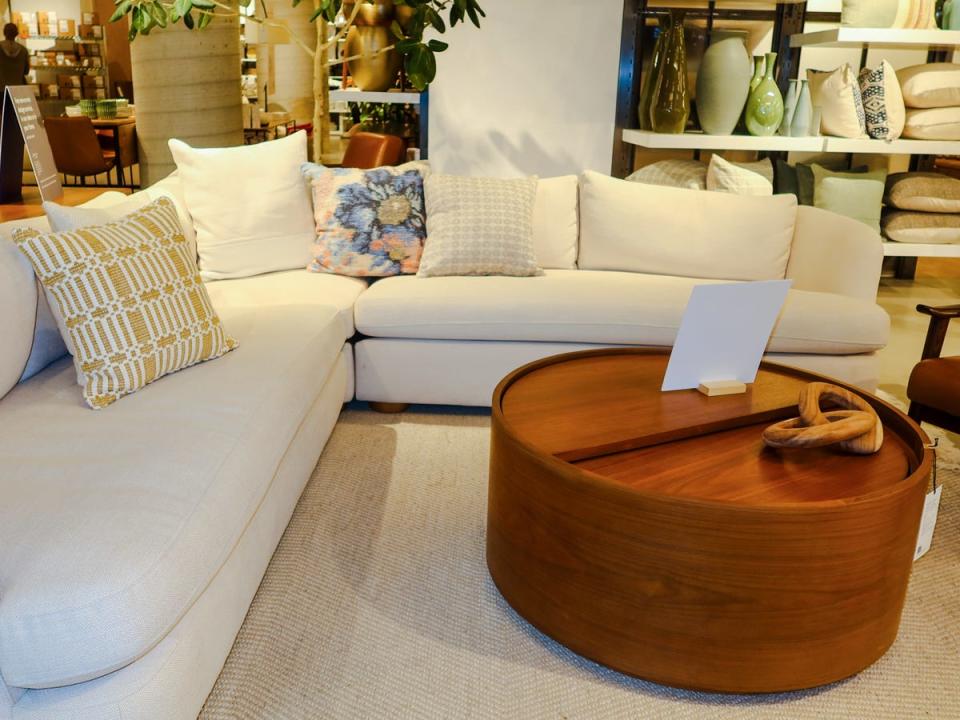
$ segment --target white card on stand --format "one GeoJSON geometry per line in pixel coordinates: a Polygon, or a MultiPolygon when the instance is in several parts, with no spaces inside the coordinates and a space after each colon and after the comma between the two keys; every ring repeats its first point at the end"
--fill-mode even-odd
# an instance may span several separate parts
{"type": "Polygon", "coordinates": [[[697,388],[701,383],[716,381],[737,381],[750,384],[754,381],[768,341],[792,284],[791,280],[696,285],[693,289],[672,352],[662,387],[663,391],[697,388]]]}

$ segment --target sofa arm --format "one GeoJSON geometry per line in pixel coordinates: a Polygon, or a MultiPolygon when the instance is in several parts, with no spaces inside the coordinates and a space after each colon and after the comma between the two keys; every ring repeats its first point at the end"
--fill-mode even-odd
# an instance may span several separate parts
{"type": "Polygon", "coordinates": [[[794,289],[838,294],[871,301],[876,300],[883,260],[883,247],[881,237],[862,222],[812,207],[799,206],[795,234],[785,277],[794,280],[794,289]]]}

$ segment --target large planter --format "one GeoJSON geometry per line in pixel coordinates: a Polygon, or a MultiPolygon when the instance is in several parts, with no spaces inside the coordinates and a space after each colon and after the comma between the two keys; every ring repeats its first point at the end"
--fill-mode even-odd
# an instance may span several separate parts
{"type": "Polygon", "coordinates": [[[176,168],[167,144],[168,138],[177,138],[197,147],[220,147],[240,145],[243,141],[240,89],[240,51],[238,18],[223,17],[201,32],[187,30],[181,23],[171,24],[163,31],[140,36],[131,46],[132,76],[135,90],[141,185],[145,187],[163,178],[176,168]]]}
{"type": "Polygon", "coordinates": [[[747,33],[732,32],[726,33],[714,32],[714,40],[704,55],[697,78],[696,92],[698,114],[702,129],[709,135],[727,135],[733,132],[741,116],[750,91],[751,69],[751,60],[744,43],[747,33]]]}
{"type": "Polygon", "coordinates": [[[396,40],[389,27],[375,26],[354,26],[348,31],[345,44],[345,51],[349,57],[360,55],[365,56],[350,60],[348,64],[351,77],[358,88],[365,91],[386,91],[394,86],[401,64],[401,58],[398,52],[394,50],[374,55],[379,51],[394,44],[396,40]]]}

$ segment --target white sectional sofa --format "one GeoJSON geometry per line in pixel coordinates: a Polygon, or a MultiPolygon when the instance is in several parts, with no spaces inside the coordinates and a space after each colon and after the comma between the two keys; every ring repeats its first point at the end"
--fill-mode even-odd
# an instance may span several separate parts
{"type": "MultiPolygon", "coordinates": [[[[61,357],[27,378],[63,350],[29,266],[8,241],[0,242],[0,498],[0,719],[144,720],[194,718],[213,684],[277,543],[345,401],[488,405],[494,384],[511,369],[545,355],[604,345],[671,345],[691,288],[703,279],[640,272],[576,269],[577,257],[594,238],[580,231],[577,178],[542,181],[535,222],[538,257],[547,270],[539,277],[390,278],[375,282],[295,270],[207,283],[212,302],[240,347],[232,353],[161,380],[97,413],[84,406],[69,357],[61,357]]],[[[788,221],[793,233],[785,273],[795,284],[769,348],[771,358],[873,388],[877,379],[876,351],[886,344],[890,321],[875,302],[881,259],[880,238],[857,223],[815,209],[801,208],[788,221]]],[[[168,193],[178,200],[188,236],[191,225],[174,176],[144,193],[168,193]]],[[[684,241],[659,227],[675,253],[684,241]]],[[[107,193],[94,204],[103,205],[123,199],[107,193]]]]}

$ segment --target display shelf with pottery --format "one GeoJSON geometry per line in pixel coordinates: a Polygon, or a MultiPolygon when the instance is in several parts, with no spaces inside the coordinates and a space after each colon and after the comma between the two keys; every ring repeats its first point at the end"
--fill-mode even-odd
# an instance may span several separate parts
{"type": "Polygon", "coordinates": [[[948,48],[960,47],[960,30],[923,29],[859,28],[842,26],[831,29],[792,35],[789,44],[794,48],[813,47],[836,48],[869,46],[890,48],[923,47],[948,48]]]}

